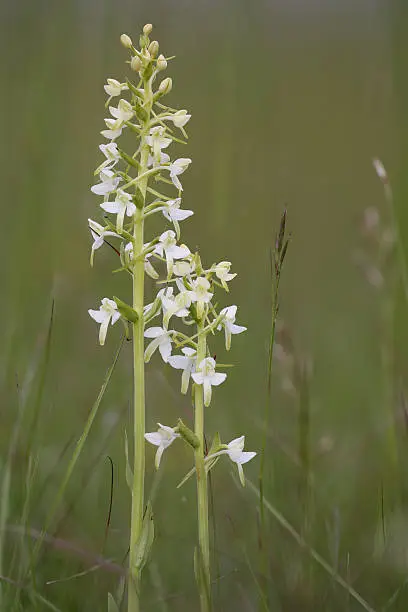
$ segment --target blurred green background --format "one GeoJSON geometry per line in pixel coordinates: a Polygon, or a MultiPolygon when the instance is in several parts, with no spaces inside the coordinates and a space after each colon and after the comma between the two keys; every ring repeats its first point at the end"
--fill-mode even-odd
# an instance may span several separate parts
{"type": "MultiPolygon", "coordinates": [[[[362,221],[366,207],[378,208],[383,229],[392,219],[371,159],[378,156],[389,170],[402,239],[408,234],[407,192],[408,94],[408,10],[405,0],[256,0],[164,0],[136,3],[129,0],[2,1],[0,27],[2,145],[1,320],[1,413],[0,446],[3,466],[20,405],[25,407],[24,427],[13,453],[13,475],[3,570],[6,577],[15,577],[19,525],[39,529],[121,336],[118,325],[110,331],[105,349],[97,345],[97,328],[86,313],[108,294],[130,299],[128,279],[110,272],[117,265],[110,250],[98,251],[95,268],[90,269],[87,218],[97,215],[97,200],[90,192],[105,113],[103,85],[107,76],[122,79],[128,72],[119,38],[123,31],[136,38],[144,23],[152,22],[163,53],[177,56],[167,73],[174,78],[169,104],[191,111],[188,146],[177,153],[194,160],[184,178],[184,206],[196,212],[183,226],[183,238],[193,250],[197,244],[207,264],[228,259],[238,275],[231,287],[231,302],[239,305],[239,321],[249,332],[234,339],[231,355],[225,356],[222,343],[214,345],[218,360],[236,363],[206,415],[209,438],[217,429],[227,441],[245,432],[247,450],[260,450],[263,430],[271,299],[270,249],[285,205],[292,238],[284,268],[280,301],[279,359],[275,362],[271,426],[268,430],[266,497],[307,540],[376,610],[407,610],[408,502],[404,380],[408,366],[406,308],[395,256],[385,257],[377,235],[363,230],[362,221]],[[55,310],[48,360],[47,333],[53,299],[55,310]],[[302,382],[293,379],[293,367],[303,370],[302,382]],[[380,271],[382,287],[372,286],[380,271]]],[[[130,347],[126,345],[53,529],[54,539],[45,545],[38,570],[37,589],[65,612],[105,610],[107,591],[116,589],[118,566],[99,569],[68,581],[47,584],[93,567],[99,554],[120,566],[127,553],[129,501],[124,472],[123,433],[129,422],[131,390],[130,347]],[[104,545],[111,476],[108,454],[114,463],[114,496],[110,529],[104,545]]],[[[182,444],[167,454],[155,508],[157,534],[151,563],[145,573],[143,610],[197,610],[192,557],[195,538],[195,494],[193,481],[178,491],[175,486],[190,467],[191,458],[182,444]]],[[[258,503],[250,488],[238,490],[224,462],[213,473],[215,610],[256,610],[259,596],[258,503]]],[[[276,611],[363,610],[268,513],[268,609],[276,611]]],[[[179,373],[165,369],[156,357],[147,369],[148,431],[159,421],[172,424],[180,414],[189,420],[190,399],[179,394],[179,373]]],[[[256,483],[260,458],[247,466],[248,477],[256,483]]],[[[154,450],[147,448],[147,463],[152,481],[154,450]]],[[[34,609],[22,593],[19,606],[4,609],[34,609]]]]}

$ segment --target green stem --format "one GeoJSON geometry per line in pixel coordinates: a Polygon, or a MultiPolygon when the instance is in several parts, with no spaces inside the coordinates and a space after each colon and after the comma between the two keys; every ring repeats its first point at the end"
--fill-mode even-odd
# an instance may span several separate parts
{"type": "MultiPolygon", "coordinates": [[[[209,612],[211,608],[210,565],[209,535],[208,512],[208,501],[207,478],[205,467],[204,454],[204,413],[203,386],[195,384],[194,394],[195,418],[195,433],[200,443],[199,447],[195,451],[195,464],[196,470],[197,492],[198,524],[198,553],[195,560],[195,567],[196,577],[200,594],[200,606],[202,612],[209,612]]],[[[198,335],[197,362],[199,364],[206,356],[206,335],[203,329],[203,323],[198,323],[198,335]]]]}
{"type": "MultiPolygon", "coordinates": [[[[133,325],[133,354],[134,388],[134,453],[131,522],[129,550],[129,566],[130,572],[128,588],[128,612],[140,612],[140,578],[141,571],[137,565],[137,549],[142,531],[144,510],[145,443],[144,437],[145,431],[145,391],[144,368],[144,321],[143,317],[144,295],[144,257],[139,256],[143,253],[144,232],[143,208],[137,208],[134,217],[133,248],[134,257],[133,274],[133,308],[139,315],[138,319],[133,325]]],[[[144,131],[141,136],[141,151],[138,188],[145,200],[149,175],[147,171],[149,148],[146,139],[150,117],[152,95],[150,81],[144,83],[145,107],[147,114],[144,131]]]]}

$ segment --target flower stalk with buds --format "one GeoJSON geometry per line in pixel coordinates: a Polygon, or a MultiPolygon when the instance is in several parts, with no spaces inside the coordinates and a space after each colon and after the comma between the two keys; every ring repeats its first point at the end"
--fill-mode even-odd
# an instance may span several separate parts
{"type": "Polygon", "coordinates": [[[139,76],[137,83],[109,78],[105,86],[111,118],[105,119],[106,128],[100,134],[110,142],[99,147],[105,158],[95,172],[100,178],[91,191],[103,200],[98,204],[104,212],[104,224],[88,220],[93,239],[91,263],[96,251],[108,241],[114,241],[113,249],[120,257],[122,270],[130,274],[132,281],[132,299],[130,305],[116,297],[103,299],[99,310],[89,310],[89,314],[100,326],[100,345],[105,343],[109,325],[113,325],[119,318],[132,329],[134,386],[133,435],[133,465],[128,467],[132,501],[129,555],[128,612],[140,611],[140,578],[153,541],[153,516],[150,504],[145,505],[145,440],[156,446],[156,469],[160,464],[164,451],[179,437],[191,447],[194,457],[197,491],[198,545],[195,556],[195,569],[202,611],[208,612],[211,608],[210,553],[209,540],[207,475],[222,454],[226,454],[238,467],[240,479],[244,485],[242,464],[252,459],[255,453],[243,453],[243,435],[225,446],[216,435],[210,452],[206,457],[204,439],[205,411],[210,407],[214,389],[227,379],[226,373],[216,371],[217,365],[208,348],[208,337],[219,331],[225,335],[226,350],[230,349],[232,335],[242,333],[247,328],[235,324],[237,305],[226,306],[217,313],[214,297],[219,288],[229,291],[228,284],[236,275],[230,273],[231,262],[223,261],[205,270],[197,253],[193,254],[180,239],[180,224],[194,213],[182,207],[182,176],[192,161],[188,158],[171,159],[169,152],[172,142],[185,142],[175,135],[178,129],[186,139],[185,127],[191,116],[185,110],[175,110],[164,105],[161,99],[172,90],[172,80],[168,77],[157,83],[170,60],[159,53],[159,42],[148,39],[153,27],[147,23],[140,38],[140,49],[136,49],[129,35],[122,34],[121,41],[130,54],[130,69],[139,76]],[[160,424],[157,432],[145,433],[145,365],[157,350],[165,364],[182,371],[181,391],[186,394],[189,384],[193,384],[194,430],[179,421],[175,427],[160,424]],[[160,214],[168,225],[158,236],[145,240],[145,223],[153,214],[160,214]],[[144,304],[145,275],[157,280],[159,289],[152,304],[144,304]],[[125,130],[135,135],[135,152],[129,153],[123,150],[119,140],[125,130]],[[164,192],[156,190],[157,183],[164,183],[164,192]],[[161,324],[150,324],[159,315],[162,320],[161,324]],[[183,332],[179,327],[183,324],[187,325],[183,332]],[[115,107],[112,101],[120,97],[115,107]]]}

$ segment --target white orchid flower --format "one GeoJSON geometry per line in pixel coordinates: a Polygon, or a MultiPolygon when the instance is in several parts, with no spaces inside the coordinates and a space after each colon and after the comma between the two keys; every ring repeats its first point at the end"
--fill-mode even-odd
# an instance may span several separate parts
{"type": "Polygon", "coordinates": [[[112,300],[108,298],[103,298],[99,310],[95,310],[89,309],[88,312],[91,317],[98,323],[100,324],[99,337],[99,342],[101,346],[104,345],[109,324],[110,321],[112,326],[120,317],[120,313],[118,312],[116,303],[112,300]]]}
{"type": "Polygon", "coordinates": [[[235,325],[236,314],[237,310],[237,305],[232,305],[221,310],[220,315],[224,317],[216,329],[220,330],[224,326],[225,334],[225,342],[226,350],[230,350],[231,344],[231,335],[239,334],[247,330],[247,328],[243,326],[235,325]]]}
{"type": "Polygon", "coordinates": [[[163,120],[167,120],[173,122],[174,126],[180,128],[184,127],[190,119],[192,114],[188,114],[186,110],[180,110],[174,113],[174,114],[163,117],[163,120]]]}
{"type": "Polygon", "coordinates": [[[209,292],[211,285],[207,278],[203,277],[199,277],[191,281],[192,290],[190,292],[191,298],[193,302],[196,302],[197,306],[197,315],[200,320],[203,315],[205,304],[209,303],[213,297],[213,293],[209,292]]]}
{"type": "Polygon", "coordinates": [[[256,456],[256,452],[244,452],[245,435],[240,437],[235,439],[226,445],[221,445],[225,448],[217,452],[206,457],[206,461],[207,461],[223,454],[227,454],[232,462],[233,462],[237,465],[240,481],[243,487],[245,484],[245,479],[242,465],[248,462],[256,456]]]}
{"type": "Polygon", "coordinates": [[[90,263],[92,267],[94,259],[94,254],[95,250],[99,249],[103,244],[106,236],[111,236],[119,238],[121,237],[118,234],[105,228],[101,225],[91,219],[88,219],[88,222],[91,232],[94,241],[92,245],[90,263]]]}
{"type": "Polygon", "coordinates": [[[119,137],[122,133],[123,127],[116,120],[109,118],[104,119],[106,125],[108,129],[100,132],[102,136],[110,140],[114,140],[119,137]]]}
{"type": "Polygon", "coordinates": [[[116,197],[114,202],[105,202],[100,205],[102,209],[109,213],[117,214],[117,220],[116,224],[118,233],[122,232],[125,214],[129,217],[133,216],[136,210],[136,207],[132,201],[132,196],[126,192],[118,188],[117,192],[116,197]]]}
{"type": "Polygon", "coordinates": [[[229,289],[227,283],[231,280],[236,277],[236,273],[231,274],[229,271],[231,267],[232,263],[227,261],[223,261],[215,265],[213,269],[218,279],[220,280],[223,287],[229,293],[229,289]]]}
{"type": "Polygon", "coordinates": [[[164,362],[167,362],[172,350],[172,338],[173,330],[169,331],[161,327],[152,327],[145,330],[144,336],[148,338],[153,338],[152,342],[147,346],[144,354],[145,362],[149,362],[154,352],[158,349],[164,362]]]}
{"type": "Polygon", "coordinates": [[[204,397],[204,404],[207,408],[211,402],[212,386],[217,386],[224,382],[227,376],[225,373],[216,373],[215,369],[216,367],[216,363],[214,359],[210,357],[206,357],[198,366],[196,372],[191,374],[192,377],[195,383],[199,385],[203,385],[204,397]]]}
{"type": "Polygon", "coordinates": [[[133,117],[134,111],[132,105],[127,101],[123,99],[119,99],[118,108],[110,106],[109,110],[111,114],[117,121],[117,125],[116,129],[122,126],[133,117]]]}
{"type": "Polygon", "coordinates": [[[191,258],[191,261],[187,260],[178,261],[174,263],[173,270],[173,272],[176,276],[183,277],[187,276],[194,272],[195,268],[195,264],[193,260],[191,258]]]}
{"type": "Polygon", "coordinates": [[[167,448],[173,443],[175,439],[179,437],[179,434],[175,432],[175,428],[172,428],[158,423],[159,428],[157,432],[145,433],[144,438],[149,442],[154,445],[158,447],[156,454],[155,461],[155,466],[157,470],[160,464],[161,458],[164,451],[167,448]]]}
{"type": "Polygon", "coordinates": [[[152,155],[149,155],[147,164],[149,168],[153,166],[154,167],[165,164],[169,162],[170,162],[170,156],[166,153],[162,152],[161,151],[160,156],[158,161],[156,161],[152,155]]]}
{"type": "MultiPolygon", "coordinates": [[[[159,275],[150,262],[149,259],[152,255],[152,253],[147,253],[145,256],[144,267],[146,274],[151,278],[155,280],[159,279],[159,275]]],[[[133,259],[133,244],[130,242],[125,245],[125,254],[127,262],[130,263],[133,259]]]]}
{"type": "Polygon", "coordinates": [[[105,168],[110,170],[115,166],[120,159],[120,154],[117,147],[117,143],[111,142],[107,144],[102,144],[98,147],[106,158],[106,159],[97,169],[94,173],[98,173],[105,168]]]}
{"type": "Polygon", "coordinates": [[[161,159],[162,152],[161,150],[168,147],[172,141],[171,138],[165,137],[166,128],[162,126],[158,126],[151,128],[149,135],[145,138],[147,143],[151,149],[153,154],[153,158],[156,163],[160,163],[161,159]]]}
{"type": "Polygon", "coordinates": [[[187,317],[189,314],[189,310],[192,301],[191,299],[190,292],[185,290],[180,292],[175,296],[173,296],[173,289],[171,286],[162,296],[161,298],[164,316],[163,319],[163,326],[167,329],[171,317],[176,316],[180,318],[187,317]]]}
{"type": "Polygon", "coordinates": [[[181,393],[186,395],[188,388],[191,374],[195,372],[196,356],[196,352],[193,348],[181,348],[183,355],[173,355],[168,358],[168,363],[174,368],[183,370],[181,384],[181,393]]]}
{"type": "Polygon", "coordinates": [[[192,160],[188,158],[179,158],[170,164],[169,168],[170,172],[170,178],[175,186],[181,192],[183,189],[182,185],[178,177],[181,174],[187,169],[192,160]]]}
{"type": "Polygon", "coordinates": [[[108,84],[104,85],[104,89],[107,95],[111,97],[116,97],[120,95],[123,90],[127,90],[129,88],[128,87],[125,83],[121,84],[120,82],[115,79],[111,78],[107,78],[107,83],[108,84]]]}
{"type": "Polygon", "coordinates": [[[155,253],[161,256],[165,255],[167,264],[168,276],[171,276],[173,267],[173,260],[182,259],[190,254],[190,250],[185,245],[177,246],[175,231],[169,230],[160,235],[159,241],[154,250],[155,253]]]}
{"type": "Polygon", "coordinates": [[[181,221],[193,215],[193,211],[189,210],[181,209],[180,207],[181,201],[181,197],[173,200],[168,200],[162,210],[163,214],[165,218],[172,222],[177,221],[181,221]]]}
{"type": "Polygon", "coordinates": [[[91,187],[91,190],[94,194],[99,195],[106,196],[110,193],[116,190],[118,186],[120,181],[120,177],[116,176],[114,172],[108,169],[106,169],[101,171],[99,175],[101,182],[91,187]]]}

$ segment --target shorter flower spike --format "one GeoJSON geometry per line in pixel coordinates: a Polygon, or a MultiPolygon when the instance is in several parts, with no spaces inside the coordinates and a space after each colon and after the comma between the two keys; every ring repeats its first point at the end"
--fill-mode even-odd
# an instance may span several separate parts
{"type": "Polygon", "coordinates": [[[105,342],[109,322],[113,325],[120,317],[120,313],[118,312],[116,302],[108,298],[103,298],[99,310],[95,310],[89,309],[88,312],[91,317],[98,323],[100,324],[99,338],[99,342],[102,347],[105,342]]]}
{"type": "Polygon", "coordinates": [[[204,404],[207,408],[211,402],[212,386],[217,386],[224,382],[227,376],[225,373],[216,373],[215,371],[216,363],[214,359],[210,357],[203,359],[198,366],[197,371],[191,375],[195,383],[199,385],[203,385],[204,395],[204,404]]]}
{"type": "Polygon", "coordinates": [[[155,466],[157,470],[159,468],[162,455],[165,449],[168,448],[179,435],[175,430],[176,429],[158,423],[159,427],[158,432],[145,433],[144,438],[149,442],[154,445],[158,447],[156,454],[155,461],[155,466]]]}

